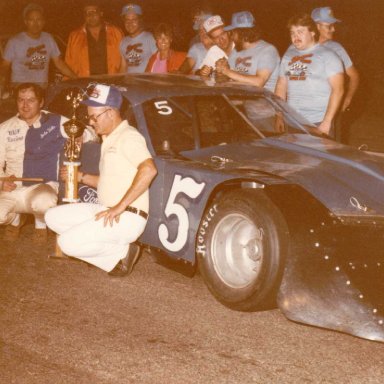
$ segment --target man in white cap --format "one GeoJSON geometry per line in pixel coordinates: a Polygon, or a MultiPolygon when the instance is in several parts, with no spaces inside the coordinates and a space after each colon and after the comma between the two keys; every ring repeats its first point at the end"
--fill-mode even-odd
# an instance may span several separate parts
{"type": "MultiPolygon", "coordinates": [[[[333,36],[335,32],[335,24],[341,22],[341,20],[335,18],[330,7],[321,7],[313,10],[311,16],[317,26],[319,33],[319,43],[335,52],[339,56],[343,63],[345,73],[347,77],[347,82],[344,97],[341,106],[341,112],[344,112],[348,110],[351,104],[353,98],[358,88],[359,82],[359,74],[350,57],[344,48],[341,44],[333,40],[333,36]]],[[[337,136],[342,133],[336,132],[337,136]]]]}
{"type": "Polygon", "coordinates": [[[196,33],[196,35],[192,37],[192,38],[189,43],[189,47],[190,47],[195,44],[200,42],[200,38],[199,34],[200,28],[202,28],[203,23],[205,20],[213,15],[212,10],[210,4],[206,3],[204,4],[198,4],[197,6],[193,6],[191,12],[192,28],[196,33]]]}
{"type": "Polygon", "coordinates": [[[203,24],[205,20],[213,15],[207,14],[201,14],[199,19],[195,20],[194,30],[198,24],[198,34],[199,42],[194,43],[188,50],[187,56],[179,70],[179,72],[185,74],[194,73],[200,68],[203,61],[209,49],[213,44],[212,40],[204,29],[203,24]]]}
{"type": "Polygon", "coordinates": [[[120,72],[125,73],[141,73],[145,71],[149,59],[157,50],[157,46],[152,34],[144,30],[142,16],[143,14],[142,9],[139,5],[131,3],[123,6],[121,14],[127,34],[127,36],[120,42],[120,52],[123,58],[120,72]]]}
{"type": "Polygon", "coordinates": [[[300,14],[292,17],[288,23],[292,44],[285,53],[282,59],[279,71],[279,76],[276,86],[275,93],[285,100],[311,123],[317,126],[320,131],[329,135],[333,126],[336,114],[340,106],[343,94],[344,76],[342,62],[334,52],[317,43],[317,28],[310,16],[306,14],[300,14]]]}
{"type": "Polygon", "coordinates": [[[261,87],[265,87],[273,92],[275,88],[278,75],[278,70],[280,62],[279,53],[275,47],[261,39],[261,33],[259,29],[255,24],[253,15],[248,10],[232,14],[232,24],[223,29],[227,31],[232,31],[232,37],[235,43],[236,52],[231,58],[228,64],[227,60],[219,61],[216,65],[216,71],[225,75],[232,80],[261,87]]]}
{"type": "Polygon", "coordinates": [[[214,44],[208,51],[206,56],[203,61],[200,69],[198,73],[203,76],[210,76],[216,69],[216,62],[219,60],[224,58],[228,60],[230,57],[236,53],[235,44],[232,38],[231,33],[224,29],[225,25],[220,15],[214,15],[205,20],[203,24],[204,29],[212,40],[214,44]]]}
{"type": "MultiPolygon", "coordinates": [[[[100,84],[92,87],[90,97],[82,102],[88,106],[89,121],[98,135],[103,137],[99,168],[101,174],[95,175],[78,172],[78,182],[97,188],[99,204],[85,203],[79,203],[62,205],[48,210],[45,216],[47,225],[58,234],[58,244],[64,253],[92,264],[108,272],[114,276],[124,276],[130,273],[139,255],[139,249],[132,244],[143,232],[147,222],[149,203],[149,197],[148,188],[157,173],[156,167],[148,150],[144,137],[121,116],[119,110],[122,104],[122,95],[117,88],[100,84]]],[[[65,179],[66,173],[63,169],[60,176],[65,179]]]]}

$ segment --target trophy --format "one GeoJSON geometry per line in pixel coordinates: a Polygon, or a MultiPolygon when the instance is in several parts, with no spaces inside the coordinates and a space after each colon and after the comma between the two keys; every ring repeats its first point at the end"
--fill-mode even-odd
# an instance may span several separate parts
{"type": "Polygon", "coordinates": [[[62,201],[71,203],[80,201],[78,197],[78,169],[81,164],[79,160],[80,156],[81,142],[77,139],[82,136],[86,126],[85,124],[76,118],[76,110],[83,98],[83,95],[80,91],[76,93],[72,92],[67,95],[67,100],[71,101],[72,105],[72,118],[65,123],[63,125],[68,138],[64,147],[66,161],[63,163],[67,170],[67,176],[65,184],[65,195],[62,201]]]}

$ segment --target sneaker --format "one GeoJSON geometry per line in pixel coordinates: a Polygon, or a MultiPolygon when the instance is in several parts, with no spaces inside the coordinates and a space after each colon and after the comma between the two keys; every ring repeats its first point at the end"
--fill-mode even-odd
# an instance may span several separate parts
{"type": "Polygon", "coordinates": [[[140,255],[141,250],[140,246],[134,243],[130,243],[128,251],[126,257],[118,262],[118,263],[113,270],[108,273],[111,276],[117,277],[121,277],[129,275],[132,271],[134,266],[138,260],[140,255]]]}
{"type": "Polygon", "coordinates": [[[20,214],[20,223],[16,226],[14,226],[10,224],[5,227],[4,234],[4,241],[14,241],[19,237],[21,230],[21,229],[25,224],[27,220],[27,216],[24,214],[20,214]]]}

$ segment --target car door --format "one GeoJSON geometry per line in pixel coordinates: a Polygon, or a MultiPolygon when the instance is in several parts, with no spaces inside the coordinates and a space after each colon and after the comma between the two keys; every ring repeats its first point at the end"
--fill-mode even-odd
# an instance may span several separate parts
{"type": "Polygon", "coordinates": [[[173,257],[194,261],[194,254],[195,234],[205,207],[211,188],[208,187],[211,170],[205,166],[184,158],[181,153],[198,149],[199,142],[193,110],[192,97],[157,98],[146,102],[142,106],[151,143],[155,156],[155,160],[158,170],[158,175],[150,188],[150,216],[147,227],[140,241],[163,250],[173,257]]]}

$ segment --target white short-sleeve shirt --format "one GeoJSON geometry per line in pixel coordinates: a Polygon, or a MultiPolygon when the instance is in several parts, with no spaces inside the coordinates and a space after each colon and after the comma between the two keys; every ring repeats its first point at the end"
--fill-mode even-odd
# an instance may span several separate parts
{"type": "MultiPolygon", "coordinates": [[[[113,130],[109,135],[104,138],[101,148],[100,169],[100,175],[97,189],[98,193],[99,202],[107,207],[111,207],[117,204],[122,198],[130,187],[137,172],[138,166],[144,161],[152,157],[147,147],[145,139],[134,127],[130,126],[125,119],[120,125],[113,130]]],[[[130,205],[142,210],[148,212],[149,204],[148,189],[130,205]]]]}

